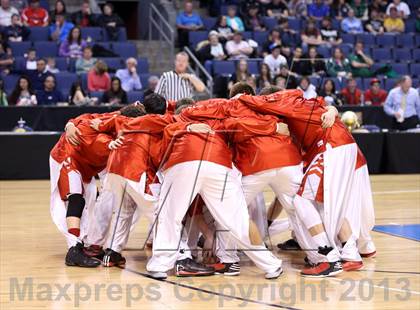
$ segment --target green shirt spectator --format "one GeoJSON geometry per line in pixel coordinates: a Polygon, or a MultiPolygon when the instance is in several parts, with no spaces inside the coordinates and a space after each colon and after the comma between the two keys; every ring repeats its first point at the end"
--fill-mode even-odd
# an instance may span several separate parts
{"type": "Polygon", "coordinates": [[[333,77],[347,77],[350,75],[351,69],[350,61],[345,57],[341,49],[337,47],[337,48],[334,49],[333,56],[326,63],[326,67],[328,76],[333,77]]]}

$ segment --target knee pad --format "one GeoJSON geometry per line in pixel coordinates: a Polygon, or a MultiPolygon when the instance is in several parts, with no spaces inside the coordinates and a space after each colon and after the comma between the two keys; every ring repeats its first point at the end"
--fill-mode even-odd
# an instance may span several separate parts
{"type": "Polygon", "coordinates": [[[72,194],[68,196],[68,204],[66,217],[76,217],[81,218],[85,204],[85,199],[84,199],[82,194],[72,194]]]}

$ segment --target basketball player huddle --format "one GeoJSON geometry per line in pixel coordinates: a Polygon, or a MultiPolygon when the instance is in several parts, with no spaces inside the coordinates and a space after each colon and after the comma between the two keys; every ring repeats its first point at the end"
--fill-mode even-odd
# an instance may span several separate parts
{"type": "Polygon", "coordinates": [[[54,222],[67,240],[68,250],[65,260],[67,266],[98,267],[125,266],[126,260],[121,254],[137,221],[143,216],[150,222],[147,240],[153,251],[146,268],[151,277],[163,279],[172,271],[178,276],[240,275],[240,258],[237,251],[245,253],[265,275],[266,279],[277,279],[282,273],[282,261],[267,248],[264,241],[282,226],[277,217],[284,208],[293,238],[278,247],[306,251],[305,267],[300,274],[307,277],[324,277],[363,268],[362,257],[372,257],[377,253],[370,234],[374,224],[374,211],[366,161],[351,135],[339,119],[337,109],[326,105],[322,97],[306,100],[300,90],[280,90],[273,86],[265,87],[257,97],[251,85],[240,82],[231,87],[230,99],[213,99],[197,102],[187,99],[171,102],[156,94],[146,97],[143,103],[129,105],[116,112],[100,114],[84,114],[68,122],[64,133],[50,154],[51,183],[51,214],[54,222]],[[261,193],[269,186],[276,198],[267,210],[261,193]],[[101,186],[97,197],[96,175],[100,180],[101,186]]]}

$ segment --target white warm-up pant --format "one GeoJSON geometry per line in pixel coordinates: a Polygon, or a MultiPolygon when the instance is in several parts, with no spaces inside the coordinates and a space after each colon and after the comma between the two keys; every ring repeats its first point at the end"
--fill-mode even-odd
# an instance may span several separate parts
{"type": "Polygon", "coordinates": [[[273,272],[281,267],[281,260],[276,257],[262,244],[257,246],[251,245],[249,234],[249,217],[246,202],[242,190],[240,176],[233,170],[221,165],[205,161],[191,161],[178,164],[166,170],[159,201],[157,225],[155,232],[153,248],[153,255],[147,265],[147,270],[155,272],[166,272],[174,267],[175,263],[179,256],[179,250],[182,225],[182,221],[195,195],[200,194],[213,217],[220,226],[234,236],[235,241],[255,263],[258,267],[266,272],[273,272]]]}
{"type": "Polygon", "coordinates": [[[370,234],[375,224],[375,217],[369,173],[367,165],[364,165],[355,170],[353,189],[356,202],[360,205],[360,217],[356,214],[351,214],[349,217],[352,230],[360,229],[360,234],[357,243],[359,252],[365,254],[375,252],[376,248],[370,234]]]}
{"type": "MultiPolygon", "coordinates": [[[[313,211],[317,209],[324,225],[327,236],[332,246],[336,249],[341,251],[341,258],[345,260],[350,260],[359,261],[361,259],[354,241],[358,240],[360,228],[352,231],[352,235],[344,248],[341,248],[341,243],[338,239],[338,234],[346,217],[350,224],[349,214],[356,216],[360,215],[360,206],[354,199],[353,187],[357,154],[357,145],[354,143],[332,148],[328,143],[324,153],[317,155],[309,166],[305,174],[299,194],[295,197],[294,204],[299,217],[308,229],[320,223],[318,214],[313,211]],[[322,191],[324,201],[322,204],[315,201],[317,194],[322,191]],[[323,174],[323,182],[320,176],[323,174]]],[[[315,263],[326,259],[313,251],[308,251],[307,254],[311,261],[315,263]]],[[[316,245],[308,235],[308,239],[300,241],[304,243],[304,247],[310,249],[316,249],[316,245]]]]}
{"type": "Polygon", "coordinates": [[[105,179],[102,192],[98,199],[90,228],[87,240],[89,244],[103,245],[117,252],[121,252],[126,245],[133,222],[139,219],[143,214],[151,223],[153,219],[154,209],[156,199],[152,196],[144,193],[146,176],[144,173],[138,183],[113,173],[108,173],[105,179]],[[138,212],[138,216],[134,215],[138,212]]]}
{"type": "Polygon", "coordinates": [[[90,214],[95,202],[97,190],[96,183],[94,178],[88,183],[84,183],[80,174],[76,171],[72,171],[68,174],[70,190],[71,194],[83,194],[85,201],[85,206],[80,221],[80,236],[78,237],[68,232],[66,219],[67,207],[67,203],[62,200],[59,192],[58,183],[61,167],[62,169],[62,163],[58,163],[51,156],[49,160],[50,168],[50,180],[51,186],[50,209],[52,219],[61,233],[65,236],[68,248],[75,246],[78,242],[82,242],[86,237],[88,231],[89,221],[91,217],[90,214]]]}

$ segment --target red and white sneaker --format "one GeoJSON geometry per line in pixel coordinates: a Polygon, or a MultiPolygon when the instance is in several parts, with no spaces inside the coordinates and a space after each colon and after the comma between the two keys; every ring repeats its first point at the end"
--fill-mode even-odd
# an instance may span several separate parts
{"type": "Polygon", "coordinates": [[[372,251],[374,252],[366,253],[360,253],[360,256],[363,258],[372,258],[376,257],[376,251],[372,251]]]}
{"type": "Polygon", "coordinates": [[[352,271],[360,270],[363,266],[363,262],[361,261],[342,261],[342,266],[343,270],[347,272],[352,271]]]}
{"type": "Polygon", "coordinates": [[[343,270],[341,262],[337,261],[335,262],[322,262],[315,265],[311,267],[301,270],[301,275],[305,277],[327,277],[334,276],[342,272],[343,272],[343,270]]]}

